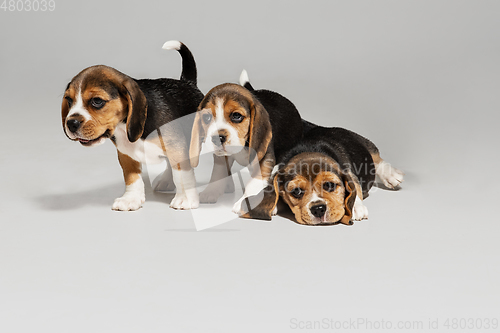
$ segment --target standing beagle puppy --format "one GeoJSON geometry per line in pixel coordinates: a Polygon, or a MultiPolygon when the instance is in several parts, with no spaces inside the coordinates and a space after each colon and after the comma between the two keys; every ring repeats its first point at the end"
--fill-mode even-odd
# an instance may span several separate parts
{"type": "Polygon", "coordinates": [[[114,201],[112,209],[126,211],[139,209],[145,201],[144,183],[141,177],[141,163],[159,163],[166,158],[171,167],[166,170],[158,186],[173,188],[171,182],[177,187],[177,192],[170,205],[176,209],[187,209],[196,208],[199,203],[195,183],[194,173],[189,162],[189,141],[191,133],[193,114],[204,96],[197,87],[197,73],[194,57],[187,47],[179,41],[171,41],[164,44],[163,49],[176,49],[182,57],[183,68],[180,80],[163,78],[159,79],[134,79],[110,67],[102,65],[93,66],[83,70],[71,80],[66,89],[62,103],[62,123],[66,137],[87,147],[101,145],[108,137],[117,147],[119,162],[122,168],[126,187],[124,195],[114,201]],[[181,118],[187,122],[192,113],[189,126],[178,125],[170,122],[181,118]]]}
{"type": "Polygon", "coordinates": [[[403,180],[403,173],[386,162],[381,158],[378,148],[369,140],[351,131],[340,128],[328,128],[315,125],[304,121],[304,139],[297,145],[282,156],[274,171],[272,184],[265,189],[264,198],[257,207],[248,214],[249,218],[271,219],[272,212],[276,207],[279,196],[288,204],[295,216],[297,223],[307,225],[330,225],[340,223],[350,225],[355,221],[368,218],[368,212],[363,202],[374,182],[376,174],[388,189],[396,189],[403,180]]]}
{"type": "Polygon", "coordinates": [[[214,150],[214,167],[210,183],[204,191],[200,193],[200,203],[215,203],[224,190],[233,188],[230,170],[234,161],[244,166],[249,166],[252,178],[246,186],[244,196],[234,204],[233,211],[241,216],[247,211],[248,207],[241,206],[246,197],[257,194],[266,186],[276,161],[274,156],[292,147],[302,138],[302,123],[299,113],[291,101],[277,93],[267,90],[256,90],[250,85],[246,71],[243,71],[240,80],[240,85],[228,83],[216,86],[207,93],[198,108],[198,112],[193,125],[190,150],[191,165],[195,168],[198,164],[202,143],[206,142],[214,150]]]}

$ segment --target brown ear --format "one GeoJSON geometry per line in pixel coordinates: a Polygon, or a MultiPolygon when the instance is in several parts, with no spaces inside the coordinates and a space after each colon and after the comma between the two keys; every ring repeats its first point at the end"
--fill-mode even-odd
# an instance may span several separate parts
{"type": "Polygon", "coordinates": [[[138,85],[133,79],[128,78],[122,83],[126,91],[123,93],[128,103],[128,112],[126,125],[127,131],[128,140],[131,142],[135,142],[142,136],[147,115],[147,99],[138,85]]]}
{"type": "Polygon", "coordinates": [[[263,106],[257,99],[253,98],[250,109],[251,115],[250,121],[249,136],[249,147],[257,153],[258,160],[260,161],[265,155],[272,138],[272,128],[269,117],[268,113],[263,106]]]}
{"type": "Polygon", "coordinates": [[[206,110],[202,110],[197,112],[194,120],[191,135],[191,139],[189,151],[189,155],[191,167],[194,168],[198,166],[199,162],[199,156],[202,148],[202,144],[205,139],[205,130],[202,123],[202,117],[206,110]]]}
{"type": "Polygon", "coordinates": [[[344,198],[345,213],[340,222],[347,225],[351,225],[353,224],[351,220],[352,216],[353,208],[357,193],[355,185],[353,180],[348,174],[344,174],[343,178],[345,189],[345,200],[344,198]]]}
{"type": "Polygon", "coordinates": [[[279,198],[278,177],[279,176],[275,175],[272,183],[267,185],[260,193],[254,196],[248,197],[248,203],[246,200],[242,203],[242,207],[246,207],[249,202],[251,210],[246,213],[241,216],[241,217],[253,219],[270,220],[272,219],[272,213],[276,206],[279,198]]]}
{"type": "Polygon", "coordinates": [[[65,128],[66,124],[66,118],[69,112],[69,110],[68,101],[63,97],[61,108],[62,124],[64,133],[67,135],[65,128]]]}

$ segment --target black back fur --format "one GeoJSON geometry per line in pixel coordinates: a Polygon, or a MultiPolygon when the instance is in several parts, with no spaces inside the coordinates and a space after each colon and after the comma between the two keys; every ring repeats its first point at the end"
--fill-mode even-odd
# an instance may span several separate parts
{"type": "Polygon", "coordinates": [[[373,184],[375,179],[375,168],[372,155],[378,153],[377,147],[369,140],[353,132],[346,129],[335,127],[328,128],[320,126],[304,121],[304,137],[297,145],[280,156],[276,161],[280,164],[285,164],[295,156],[302,153],[309,152],[315,152],[324,154],[337,161],[343,170],[351,170],[358,178],[365,196],[373,184]]]}

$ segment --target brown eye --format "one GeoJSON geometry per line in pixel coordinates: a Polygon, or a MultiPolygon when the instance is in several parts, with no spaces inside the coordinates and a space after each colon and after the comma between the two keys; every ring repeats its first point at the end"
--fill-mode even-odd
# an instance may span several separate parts
{"type": "Polygon", "coordinates": [[[212,114],[210,114],[206,113],[208,114],[203,114],[202,117],[204,123],[207,124],[212,120],[212,114]]]}
{"type": "Polygon", "coordinates": [[[331,192],[335,191],[337,185],[334,183],[330,182],[327,182],[323,183],[323,190],[328,191],[326,192],[331,192]]]}
{"type": "Polygon", "coordinates": [[[99,109],[103,107],[105,105],[106,101],[98,97],[95,97],[90,100],[90,103],[94,108],[99,109]]]}
{"type": "Polygon", "coordinates": [[[73,100],[68,96],[65,97],[65,98],[68,104],[68,106],[70,109],[73,103],[73,100]]]}
{"type": "Polygon", "coordinates": [[[237,112],[234,112],[230,114],[230,118],[233,123],[239,123],[243,121],[244,117],[243,115],[237,112]]]}
{"type": "Polygon", "coordinates": [[[292,196],[293,196],[298,199],[299,199],[304,195],[305,191],[302,189],[298,187],[296,188],[295,188],[290,192],[292,196]]]}

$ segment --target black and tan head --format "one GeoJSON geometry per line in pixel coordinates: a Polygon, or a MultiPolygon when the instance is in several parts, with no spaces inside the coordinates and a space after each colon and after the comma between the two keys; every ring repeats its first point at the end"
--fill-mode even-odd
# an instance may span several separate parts
{"type": "Polygon", "coordinates": [[[355,184],[350,176],[342,171],[337,162],[325,154],[308,152],[296,155],[287,163],[281,166],[274,176],[272,189],[265,192],[264,198],[258,207],[249,213],[247,217],[268,216],[270,219],[271,213],[277,204],[278,194],[287,203],[294,215],[297,223],[307,225],[329,225],[341,223],[350,225],[356,194],[355,184]]]}
{"type": "Polygon", "coordinates": [[[62,102],[62,123],[65,133],[71,140],[78,141],[85,146],[93,146],[103,143],[105,139],[113,136],[116,127],[121,123],[126,122],[126,128],[129,141],[134,142],[140,138],[143,132],[147,111],[147,103],[146,98],[136,82],[126,75],[110,67],[100,65],[87,68],[74,77],[67,87],[62,102]]]}
{"type": "Polygon", "coordinates": [[[272,130],[268,114],[264,107],[249,90],[236,84],[227,83],[215,87],[208,92],[198,107],[198,112],[194,122],[191,141],[190,156],[193,167],[197,166],[202,143],[206,141],[211,147],[217,156],[227,156],[239,153],[247,146],[257,154],[258,160],[262,159],[267,150],[272,138],[272,130]]]}

